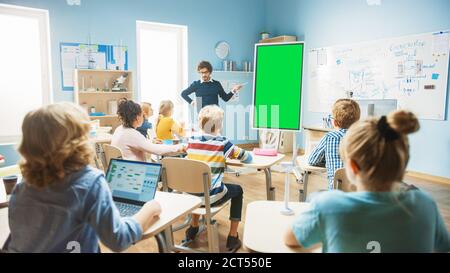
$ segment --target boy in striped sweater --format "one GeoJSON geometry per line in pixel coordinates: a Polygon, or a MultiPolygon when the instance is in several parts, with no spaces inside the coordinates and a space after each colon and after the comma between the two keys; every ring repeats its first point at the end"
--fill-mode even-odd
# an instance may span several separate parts
{"type": "MultiPolygon", "coordinates": [[[[199,114],[199,124],[201,131],[201,135],[190,137],[187,149],[187,158],[206,162],[211,167],[211,180],[210,199],[212,206],[217,206],[222,204],[231,199],[230,216],[230,231],[228,236],[226,245],[228,249],[237,249],[242,245],[237,232],[239,223],[241,219],[243,195],[243,191],[240,185],[223,183],[223,180],[226,158],[237,159],[245,163],[252,162],[252,155],[248,152],[234,145],[226,138],[220,135],[220,131],[222,127],[224,113],[222,109],[215,105],[210,105],[203,108],[199,114]]],[[[191,225],[186,231],[186,235],[187,239],[193,240],[198,232],[199,228],[199,215],[193,215],[191,225]]]]}

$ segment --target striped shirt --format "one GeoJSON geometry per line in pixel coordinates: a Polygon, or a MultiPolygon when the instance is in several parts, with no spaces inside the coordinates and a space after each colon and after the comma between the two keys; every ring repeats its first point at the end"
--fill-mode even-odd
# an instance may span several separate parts
{"type": "Polygon", "coordinates": [[[227,190],[223,183],[223,179],[225,167],[226,158],[237,159],[245,163],[248,163],[252,161],[252,157],[250,153],[234,145],[226,138],[222,136],[216,136],[204,134],[205,135],[193,136],[189,139],[187,150],[187,158],[190,159],[202,161],[208,164],[211,169],[211,181],[210,198],[212,203],[221,199],[226,194],[227,190]]]}
{"type": "Polygon", "coordinates": [[[334,174],[336,170],[343,167],[343,163],[340,157],[339,152],[339,147],[341,139],[343,138],[347,130],[348,129],[339,129],[339,130],[327,133],[321,140],[316,148],[312,152],[308,159],[308,163],[313,166],[321,166],[325,165],[327,169],[328,187],[329,189],[333,189],[334,174]]]}

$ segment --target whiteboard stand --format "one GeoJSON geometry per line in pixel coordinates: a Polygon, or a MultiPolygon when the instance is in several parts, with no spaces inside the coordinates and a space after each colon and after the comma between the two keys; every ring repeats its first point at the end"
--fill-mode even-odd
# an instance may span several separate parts
{"type": "Polygon", "coordinates": [[[284,206],[281,210],[280,213],[287,216],[295,214],[293,210],[289,208],[289,188],[290,186],[289,175],[292,170],[293,166],[294,168],[294,163],[292,162],[281,162],[281,165],[285,171],[285,183],[284,202],[284,206]]]}
{"type": "Polygon", "coordinates": [[[297,145],[297,132],[293,131],[295,132],[292,132],[293,136],[293,156],[292,160],[293,166],[292,171],[296,178],[297,182],[301,181],[302,179],[302,175],[297,165],[297,159],[296,161],[297,155],[297,150],[298,152],[297,145]]]}

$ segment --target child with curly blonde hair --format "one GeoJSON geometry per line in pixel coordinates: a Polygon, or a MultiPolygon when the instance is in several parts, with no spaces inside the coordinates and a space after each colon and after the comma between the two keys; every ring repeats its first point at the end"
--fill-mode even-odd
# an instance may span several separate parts
{"type": "Polygon", "coordinates": [[[155,216],[160,214],[161,208],[156,201],[147,202],[140,211],[132,217],[122,218],[113,202],[112,195],[102,172],[89,166],[93,153],[88,136],[90,128],[89,118],[83,109],[73,103],[57,103],[32,111],[25,116],[22,127],[23,136],[19,151],[23,157],[20,167],[23,175],[23,182],[16,185],[11,196],[9,207],[9,222],[11,234],[5,245],[5,252],[69,252],[75,244],[79,247],[79,252],[99,252],[99,240],[113,251],[122,251],[140,239],[143,233],[151,224],[155,216]]]}

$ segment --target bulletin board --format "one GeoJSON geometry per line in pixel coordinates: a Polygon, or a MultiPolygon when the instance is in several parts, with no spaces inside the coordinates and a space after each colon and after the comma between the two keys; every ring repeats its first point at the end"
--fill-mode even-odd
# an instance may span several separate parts
{"type": "Polygon", "coordinates": [[[60,43],[61,69],[61,83],[63,91],[73,91],[74,73],[74,69],[86,69],[119,70],[128,70],[128,48],[124,46],[104,45],[94,44],[72,43],[60,43]]]}

